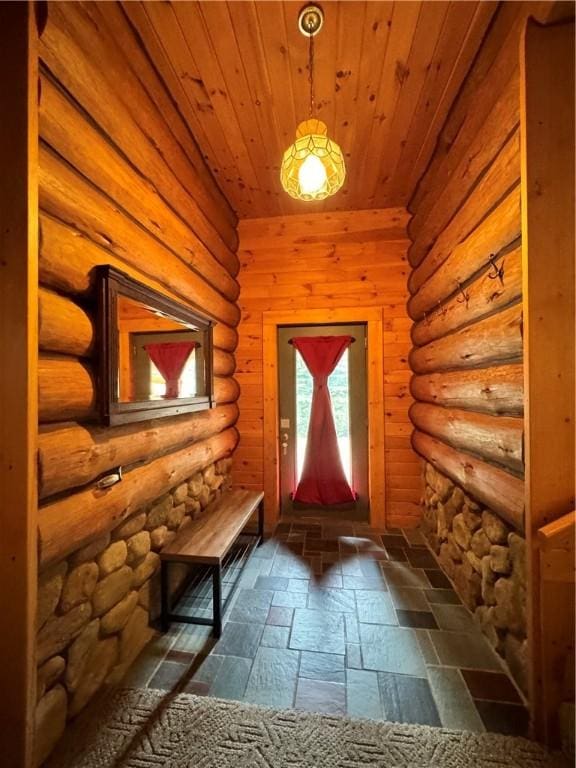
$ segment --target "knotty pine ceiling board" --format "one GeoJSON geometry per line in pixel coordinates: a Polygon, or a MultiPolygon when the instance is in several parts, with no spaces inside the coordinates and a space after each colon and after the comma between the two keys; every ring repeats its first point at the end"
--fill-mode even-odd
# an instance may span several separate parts
{"type": "Polygon", "coordinates": [[[233,2],[128,2],[121,4],[192,132],[209,167],[230,204],[242,219],[310,212],[372,209],[406,205],[430,158],[441,129],[499,3],[491,2],[410,0],[397,2],[363,1],[324,2],[325,24],[315,43],[315,83],[316,115],[327,123],[330,136],[341,145],[347,162],[347,179],[341,191],[325,201],[310,204],[292,200],[280,187],[279,170],[283,152],[293,140],[298,123],[308,117],[308,40],[297,30],[297,16],[302,2],[239,1],[233,2]]]}

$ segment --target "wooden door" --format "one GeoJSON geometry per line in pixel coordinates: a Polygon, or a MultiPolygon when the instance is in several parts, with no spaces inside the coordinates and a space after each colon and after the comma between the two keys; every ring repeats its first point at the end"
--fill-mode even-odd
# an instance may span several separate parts
{"type": "Polygon", "coordinates": [[[286,326],[278,329],[279,412],[280,468],[281,513],[329,514],[362,519],[368,519],[368,427],[366,361],[366,324],[330,325],[286,326]],[[344,469],[349,482],[359,496],[354,504],[331,507],[305,507],[292,502],[291,495],[296,488],[303,462],[309,418],[312,389],[312,380],[301,357],[288,341],[294,336],[325,336],[330,335],[350,335],[356,340],[348,349],[330,379],[329,383],[344,469]]]}

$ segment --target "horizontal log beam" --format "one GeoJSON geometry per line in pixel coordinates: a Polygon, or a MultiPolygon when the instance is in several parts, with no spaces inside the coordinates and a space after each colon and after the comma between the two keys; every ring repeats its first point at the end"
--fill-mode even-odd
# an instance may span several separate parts
{"type": "Polygon", "coordinates": [[[469,454],[463,453],[430,436],[416,430],[412,437],[412,444],[415,451],[430,463],[439,471],[449,477],[473,497],[497,513],[512,526],[519,531],[524,531],[524,481],[503,470],[486,463],[469,454]]]}
{"type": "Polygon", "coordinates": [[[499,464],[517,474],[522,475],[524,470],[523,455],[523,419],[483,414],[463,410],[451,409],[429,404],[416,402],[412,404],[409,413],[412,422],[417,429],[439,439],[455,448],[474,454],[486,461],[499,464]]]}
{"type": "Polygon", "coordinates": [[[415,320],[421,320],[423,316],[440,302],[456,293],[459,289],[459,285],[463,285],[479,271],[490,267],[489,258],[498,253],[519,238],[521,229],[520,198],[520,189],[518,185],[482,222],[466,239],[455,248],[450,255],[408,302],[408,314],[415,320]]]}
{"type": "Polygon", "coordinates": [[[86,182],[73,170],[53,154],[45,145],[41,145],[39,171],[39,196],[41,208],[98,244],[129,262],[136,260],[139,265],[151,261],[156,263],[156,269],[161,268],[167,279],[173,270],[190,284],[190,303],[230,325],[235,325],[238,320],[237,310],[233,302],[238,294],[238,285],[222,267],[219,275],[208,272],[199,274],[173,252],[122,212],[114,202],[86,182]]]}
{"type": "Polygon", "coordinates": [[[449,407],[499,415],[522,416],[524,407],[524,393],[523,366],[519,364],[496,366],[487,370],[477,369],[413,376],[410,383],[410,391],[414,399],[449,407]]]}
{"type": "MultiPolygon", "coordinates": [[[[77,421],[82,422],[96,419],[97,406],[94,373],[89,362],[66,356],[47,354],[40,354],[38,366],[39,388],[39,423],[49,423],[67,421],[77,421]]],[[[238,384],[230,376],[214,376],[214,393],[217,404],[235,402],[239,393],[238,384]]],[[[223,356],[228,353],[219,352],[223,356]]]]}
{"type": "Polygon", "coordinates": [[[151,503],[176,485],[184,481],[196,472],[232,453],[238,441],[238,434],[235,428],[229,428],[222,433],[155,460],[126,474],[121,482],[106,490],[100,490],[94,487],[48,503],[40,508],[38,513],[40,565],[41,569],[65,557],[91,540],[105,534],[145,505],[151,503]]]}
{"type": "Polygon", "coordinates": [[[113,468],[150,460],[162,454],[205,439],[235,425],[238,417],[238,408],[236,404],[227,404],[207,411],[142,423],[109,428],[94,426],[81,427],[74,423],[60,424],[41,429],[39,435],[39,496],[43,499],[66,490],[87,484],[113,468]]]}
{"type": "Polygon", "coordinates": [[[475,321],[496,313],[519,299],[522,294],[522,279],[521,248],[519,247],[501,257],[494,260],[497,269],[503,269],[502,279],[495,277],[496,273],[494,267],[486,271],[465,289],[469,297],[467,302],[459,301],[462,296],[456,296],[425,315],[425,319],[415,324],[411,331],[411,337],[415,346],[421,346],[475,321]]]}
{"type": "MultiPolygon", "coordinates": [[[[202,192],[198,184],[198,177],[166,123],[163,116],[133,73],[115,39],[107,44],[102,26],[86,18],[86,11],[79,8],[60,9],[55,6],[51,11],[40,45],[40,58],[106,135],[118,146],[136,168],[154,184],[183,219],[194,223],[195,230],[215,254],[224,261],[230,257],[231,252],[204,217],[202,205],[209,211],[214,205],[202,192]],[[101,61],[107,61],[106,74],[102,71],[101,61]]],[[[231,226],[226,227],[219,221],[220,228],[225,238],[231,226]]],[[[234,236],[231,232],[229,236],[233,242],[234,236]]]]}
{"type": "MultiPolygon", "coordinates": [[[[411,263],[418,265],[410,275],[408,286],[411,294],[415,293],[448,257],[454,248],[472,232],[482,220],[517,183],[520,177],[520,146],[519,131],[515,131],[505,143],[497,157],[468,198],[463,202],[447,225],[441,228],[435,220],[427,221],[410,249],[411,263]]],[[[462,192],[459,188],[457,195],[460,202],[462,192]]],[[[459,203],[454,202],[450,208],[459,203]]]]}
{"type": "Polygon", "coordinates": [[[487,367],[508,362],[522,361],[523,348],[522,341],[522,308],[520,304],[516,304],[494,315],[411,351],[409,356],[410,368],[417,374],[453,369],[479,367],[487,367]]]}
{"type": "Polygon", "coordinates": [[[94,338],[95,332],[92,319],[84,309],[68,299],[41,287],[39,291],[39,345],[41,350],[48,351],[80,357],[91,357],[94,352],[94,338]]]}

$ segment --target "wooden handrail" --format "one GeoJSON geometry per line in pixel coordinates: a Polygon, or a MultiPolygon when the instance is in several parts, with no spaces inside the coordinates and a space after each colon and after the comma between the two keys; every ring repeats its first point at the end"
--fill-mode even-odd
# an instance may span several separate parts
{"type": "Polygon", "coordinates": [[[541,549],[546,550],[559,548],[564,549],[574,548],[574,544],[576,528],[576,511],[572,511],[540,528],[537,533],[538,542],[541,549]]]}

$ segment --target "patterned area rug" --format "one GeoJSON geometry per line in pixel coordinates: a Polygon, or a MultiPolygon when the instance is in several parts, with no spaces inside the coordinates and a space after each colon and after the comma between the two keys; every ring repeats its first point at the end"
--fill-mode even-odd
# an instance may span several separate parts
{"type": "Polygon", "coordinates": [[[475,734],[430,727],[344,718],[293,711],[279,711],[236,702],[185,694],[173,695],[151,689],[125,689],[114,694],[96,718],[89,713],[78,720],[49,762],[50,768],[361,768],[368,766],[394,768],[501,768],[558,768],[566,764],[535,743],[519,738],[488,734],[475,734]]]}

